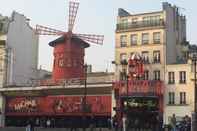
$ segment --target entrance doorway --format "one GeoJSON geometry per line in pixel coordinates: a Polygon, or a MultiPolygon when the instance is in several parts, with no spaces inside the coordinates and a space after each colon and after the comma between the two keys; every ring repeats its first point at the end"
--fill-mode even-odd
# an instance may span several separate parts
{"type": "Polygon", "coordinates": [[[159,130],[161,126],[160,124],[162,123],[161,120],[162,120],[160,116],[161,116],[159,110],[159,99],[156,97],[130,97],[128,98],[123,98],[122,101],[123,106],[125,115],[127,118],[126,124],[127,130],[132,131],[140,130],[151,131],[157,131],[159,130]]]}

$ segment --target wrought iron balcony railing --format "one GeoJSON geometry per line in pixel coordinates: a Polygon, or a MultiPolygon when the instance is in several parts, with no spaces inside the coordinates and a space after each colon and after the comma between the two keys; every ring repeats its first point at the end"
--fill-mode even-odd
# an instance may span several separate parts
{"type": "Polygon", "coordinates": [[[135,23],[129,22],[131,23],[125,23],[117,24],[116,32],[117,31],[127,30],[139,28],[152,27],[157,27],[164,26],[165,25],[164,20],[156,20],[154,21],[140,21],[135,23]]]}

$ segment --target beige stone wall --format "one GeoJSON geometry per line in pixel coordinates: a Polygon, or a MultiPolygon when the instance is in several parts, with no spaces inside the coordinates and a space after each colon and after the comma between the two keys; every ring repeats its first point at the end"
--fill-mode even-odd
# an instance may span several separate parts
{"type": "Polygon", "coordinates": [[[192,80],[193,78],[193,74],[191,68],[192,66],[190,62],[187,64],[181,64],[167,65],[166,72],[166,79],[165,84],[166,86],[164,98],[164,119],[167,124],[170,116],[171,118],[172,114],[174,114],[178,117],[182,117],[186,115],[192,116],[191,115],[194,110],[194,84],[192,80]],[[179,81],[179,72],[181,71],[185,71],[186,73],[186,83],[184,84],[180,84],[179,81]],[[175,74],[175,84],[168,84],[168,72],[174,72],[175,74]],[[175,92],[175,104],[171,105],[168,104],[169,96],[168,92],[175,92]],[[180,92],[186,92],[186,104],[180,104],[180,92]]]}
{"type": "Polygon", "coordinates": [[[145,67],[145,69],[149,70],[150,74],[149,75],[151,80],[153,77],[153,71],[156,70],[160,70],[161,74],[161,80],[164,80],[164,75],[165,63],[165,30],[163,29],[153,29],[151,30],[147,30],[130,32],[118,33],[116,33],[116,43],[115,56],[115,60],[117,64],[116,69],[116,79],[118,79],[118,72],[121,71],[120,60],[121,59],[120,57],[122,53],[126,53],[128,59],[130,56],[130,54],[136,52],[140,54],[144,51],[148,51],[149,53],[149,58],[150,64],[146,64],[145,67]],[[156,32],[160,32],[161,34],[161,43],[159,44],[153,44],[153,33],[156,32]],[[160,51],[160,58],[161,62],[156,64],[153,64],[153,51],[160,51]],[[142,45],[141,42],[142,33],[149,33],[149,44],[146,45],[142,45]],[[133,34],[137,34],[138,36],[138,40],[137,45],[130,45],[130,35],[133,34]],[[120,39],[121,35],[127,35],[127,46],[125,47],[120,47],[120,39]]]}

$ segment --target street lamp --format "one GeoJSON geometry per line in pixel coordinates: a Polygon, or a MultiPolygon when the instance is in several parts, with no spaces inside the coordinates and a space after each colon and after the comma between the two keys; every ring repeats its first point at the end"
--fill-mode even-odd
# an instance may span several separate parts
{"type": "Polygon", "coordinates": [[[86,130],[86,118],[87,104],[87,71],[88,65],[86,64],[83,66],[84,70],[84,93],[83,106],[83,116],[84,126],[83,124],[84,128],[83,126],[84,130],[83,128],[84,131],[86,130]]]}
{"type": "Polygon", "coordinates": [[[123,60],[121,61],[122,69],[122,76],[120,77],[124,78],[122,79],[126,81],[126,106],[128,110],[128,81],[129,77],[127,73],[127,70],[128,66],[127,68],[128,64],[127,60],[123,60]]]}

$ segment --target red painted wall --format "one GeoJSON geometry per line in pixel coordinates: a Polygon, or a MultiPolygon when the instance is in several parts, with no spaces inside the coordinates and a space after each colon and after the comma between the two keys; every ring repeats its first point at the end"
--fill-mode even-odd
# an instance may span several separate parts
{"type": "MultiPolygon", "coordinates": [[[[20,116],[29,115],[31,116],[36,115],[54,115],[52,116],[61,115],[65,115],[78,116],[83,114],[82,106],[82,102],[83,96],[48,96],[46,97],[25,97],[7,98],[6,101],[6,115],[16,115],[20,116]]],[[[96,115],[109,116],[111,115],[111,96],[87,96],[87,104],[88,110],[87,115],[92,115],[93,113],[96,117],[96,115]]]]}
{"type": "Polygon", "coordinates": [[[63,79],[76,78],[82,78],[84,75],[84,67],[83,69],[84,61],[84,48],[79,45],[81,44],[74,43],[73,41],[70,43],[60,43],[56,45],[55,44],[54,50],[54,54],[53,52],[54,58],[53,68],[52,79],[55,80],[63,79]]]}

